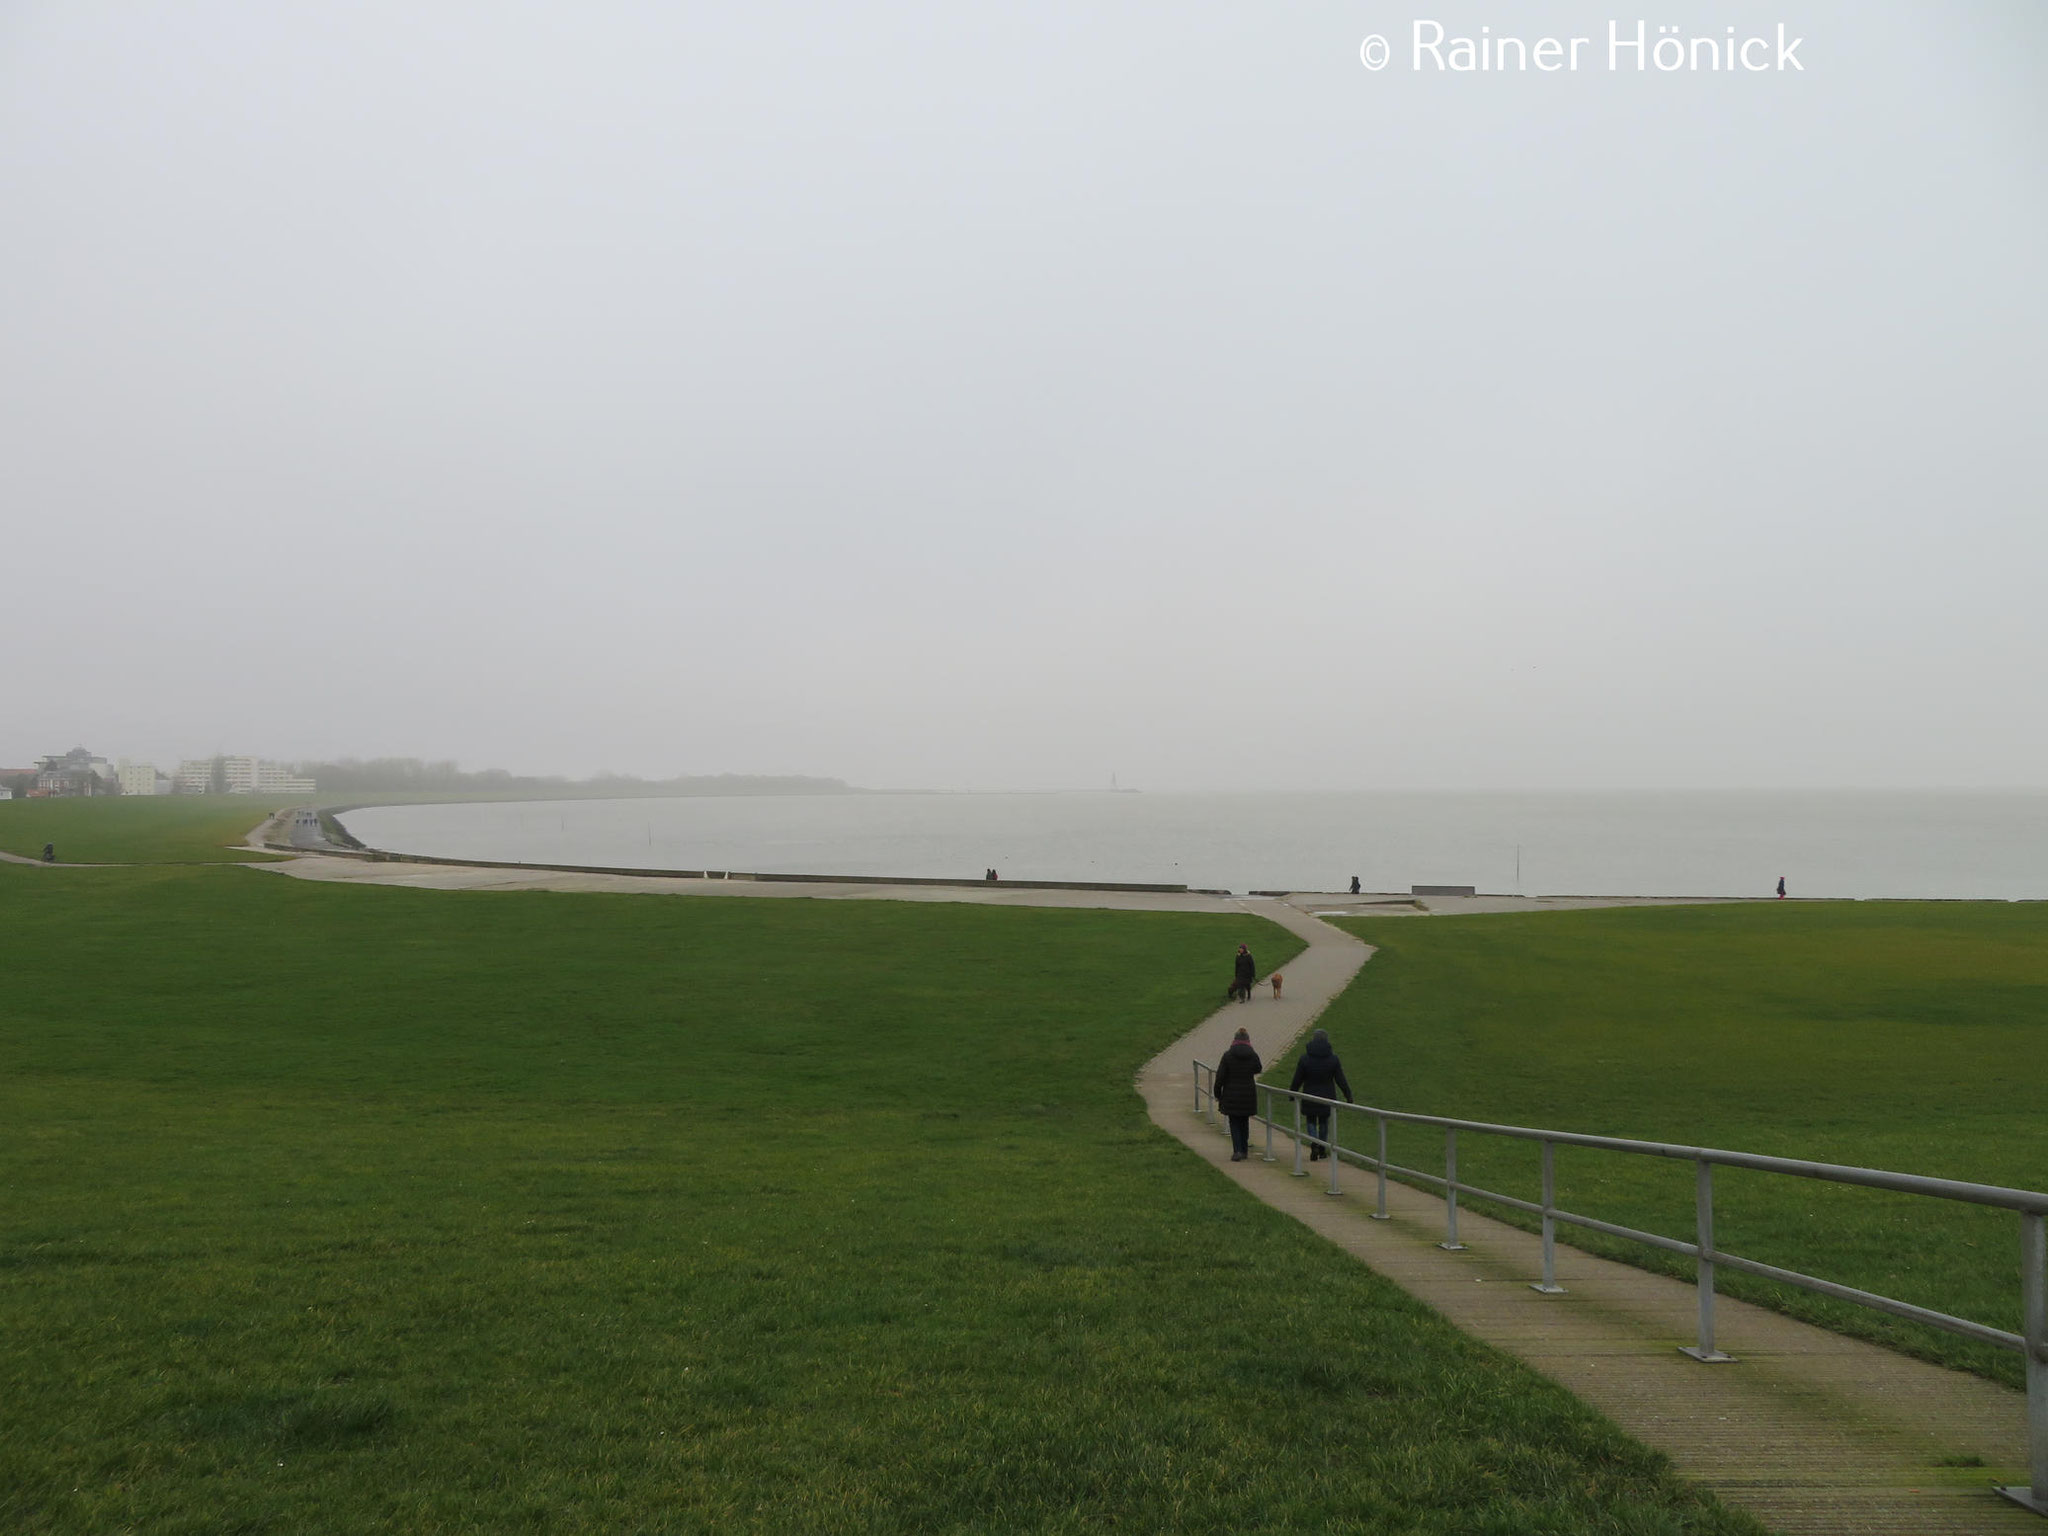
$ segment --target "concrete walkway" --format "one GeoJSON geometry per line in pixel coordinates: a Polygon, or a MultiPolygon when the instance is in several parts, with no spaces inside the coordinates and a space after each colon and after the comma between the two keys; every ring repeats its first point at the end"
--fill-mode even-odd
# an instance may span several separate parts
{"type": "Polygon", "coordinates": [[[570,871],[373,861],[335,856],[309,855],[251,867],[315,881],[447,890],[593,892],[738,898],[960,902],[990,905],[1202,912],[1241,912],[1252,903],[1198,892],[1158,892],[964,885],[936,886],[817,882],[790,883],[623,874],[605,871],[570,871]]]}
{"type": "MultiPolygon", "coordinates": [[[[896,885],[823,879],[787,882],[632,874],[610,870],[571,870],[372,860],[323,852],[311,845],[287,852],[262,841],[273,823],[267,822],[242,846],[282,857],[249,866],[314,881],[451,890],[594,892],[796,899],[952,902],[1031,907],[1074,907],[1124,910],[1352,915],[1359,914],[1416,916],[1568,910],[1623,906],[1725,904],[1726,898],[1554,897],[1405,897],[1302,892],[1276,899],[1184,892],[1003,885],[896,885]]],[[[1337,931],[1317,922],[1314,931],[1326,936],[1337,931]]]]}
{"type": "MultiPolygon", "coordinates": [[[[1991,1493],[1990,1483],[2025,1483],[2025,1405],[2020,1393],[1837,1335],[1725,1297],[1717,1302],[1717,1341],[1738,1363],[1705,1366],[1677,1353],[1694,1338],[1698,1294],[1691,1285],[1559,1246],[1556,1266],[1565,1296],[1540,1295],[1528,1287],[1541,1273],[1539,1238],[1461,1210],[1462,1253],[1443,1251],[1443,1201],[1397,1183],[1389,1186],[1390,1221],[1372,1221],[1374,1178],[1362,1169],[1341,1168],[1342,1196],[1328,1196],[1325,1163],[1308,1178],[1292,1178],[1292,1139],[1275,1132],[1273,1164],[1261,1161],[1263,1130],[1255,1123],[1252,1162],[1230,1163],[1228,1138],[1193,1112],[1192,1058],[1213,1062],[1241,1024],[1266,1062],[1273,1063],[1369,957],[1367,945],[1285,904],[1246,901],[1242,905],[1301,934],[1312,946],[1286,968],[1286,1002],[1227,1006],[1145,1066],[1137,1082],[1153,1120],[1252,1194],[1295,1217],[1474,1335],[1520,1358],[1670,1457],[1679,1472],[1783,1532],[1918,1536],[1976,1533],[2048,1536],[2048,1524],[1991,1493]],[[1975,1457],[1976,1466],[1941,1465],[1975,1457]]],[[[1356,1087],[1370,1078],[1369,1063],[1354,1048],[1349,1066],[1356,1087]]]]}

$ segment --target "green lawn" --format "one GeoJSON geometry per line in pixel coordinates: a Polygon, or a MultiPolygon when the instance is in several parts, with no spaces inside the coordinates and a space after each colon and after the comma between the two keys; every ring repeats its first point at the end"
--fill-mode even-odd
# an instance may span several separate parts
{"type": "Polygon", "coordinates": [[[1147,1123],[1130,1084],[1135,1067],[1212,1006],[1236,940],[1284,958],[1294,941],[1242,918],[828,901],[425,892],[322,886],[235,869],[0,870],[0,1521],[14,1532],[1081,1532],[1755,1532],[1562,1392],[1444,1324],[1332,1247],[1244,1194],[1147,1123]]]}
{"type": "Polygon", "coordinates": [[[60,861],[84,863],[173,863],[261,861],[272,856],[235,849],[269,814],[293,801],[255,796],[154,796],[0,800],[0,851],[35,857],[51,842],[60,861]]]}
{"type": "MultiPolygon", "coordinates": [[[[2048,904],[1798,903],[1346,922],[1380,950],[1324,1018],[1361,1100],[1418,1112],[1797,1156],[2042,1190],[2048,1175],[2048,904]]],[[[1725,1250],[2019,1330],[2018,1217],[2010,1213],[1732,1170],[1716,1171],[1716,1240],[1725,1250]]],[[[1692,1165],[1561,1148],[1558,1198],[1569,1209],[1669,1235],[1692,1236],[1692,1165]]],[[[1723,1270],[1721,1289],[2017,1384],[2020,1357],[1723,1270]]],[[[1466,1134],[1459,1143],[1461,1177],[1532,1200],[1540,1193],[1535,1147],[1466,1134]]],[[[1396,1128],[1391,1160],[1441,1171],[1442,1133],[1396,1128]]],[[[1690,1277],[1691,1261],[1579,1232],[1572,1243],[1690,1277]]]]}

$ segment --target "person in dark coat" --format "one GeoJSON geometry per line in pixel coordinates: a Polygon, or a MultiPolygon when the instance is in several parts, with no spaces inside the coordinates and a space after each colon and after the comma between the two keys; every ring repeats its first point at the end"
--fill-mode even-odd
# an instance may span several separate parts
{"type": "MultiPolygon", "coordinates": [[[[1323,1099],[1335,1099],[1340,1091],[1345,1102],[1356,1102],[1340,1061],[1330,1044],[1325,1030],[1317,1028],[1297,1065],[1289,1089],[1323,1099]]],[[[1327,1143],[1331,1110],[1325,1105],[1303,1103],[1304,1136],[1327,1143]]],[[[1328,1154],[1326,1145],[1311,1146],[1310,1161],[1323,1160],[1328,1154]]]]}
{"type": "Polygon", "coordinates": [[[1359,876],[1353,875],[1350,881],[1350,894],[1361,894],[1361,881],[1359,876]]]}
{"type": "Polygon", "coordinates": [[[1256,963],[1246,945],[1241,944],[1235,957],[1234,980],[1232,994],[1239,1002],[1248,1002],[1256,979],[1256,963]]]}
{"type": "Polygon", "coordinates": [[[1263,1068],[1260,1058],[1250,1043],[1248,1031],[1239,1028],[1229,1049],[1219,1058],[1212,1077],[1212,1090],[1219,1111],[1227,1117],[1232,1141],[1232,1161],[1245,1161],[1248,1155],[1250,1119],[1256,1114],[1258,1106],[1257,1078],[1263,1068]]]}

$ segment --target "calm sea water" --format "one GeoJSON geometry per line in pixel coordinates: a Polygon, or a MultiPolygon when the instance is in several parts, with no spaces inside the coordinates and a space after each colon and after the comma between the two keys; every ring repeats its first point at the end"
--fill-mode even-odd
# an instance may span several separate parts
{"type": "Polygon", "coordinates": [[[1588,793],[1118,794],[897,794],[544,802],[380,807],[348,812],[345,825],[371,847],[425,855],[545,863],[842,875],[978,877],[991,865],[1010,878],[1184,883],[1218,889],[1342,890],[1356,874],[1369,891],[1406,891],[1413,883],[1474,884],[1487,893],[1766,896],[1782,874],[1793,896],[2048,899],[2048,792],[1588,793]]]}

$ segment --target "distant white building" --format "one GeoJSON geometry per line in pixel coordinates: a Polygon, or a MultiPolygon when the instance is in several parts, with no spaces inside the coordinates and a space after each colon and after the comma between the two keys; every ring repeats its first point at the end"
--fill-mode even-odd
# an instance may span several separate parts
{"type": "Polygon", "coordinates": [[[117,760],[116,775],[121,795],[153,795],[158,793],[158,783],[162,777],[151,763],[138,763],[124,757],[117,760]]]}
{"type": "Polygon", "coordinates": [[[220,765],[222,785],[228,794],[311,795],[316,792],[316,782],[310,778],[292,774],[285,764],[243,755],[231,755],[215,759],[181,760],[174,783],[177,794],[208,793],[213,789],[215,763],[220,765]]]}
{"type": "Polygon", "coordinates": [[[13,797],[13,790],[5,785],[0,785],[0,801],[11,800],[13,797]]]}
{"type": "Polygon", "coordinates": [[[309,778],[292,775],[285,764],[244,756],[231,756],[223,759],[224,773],[229,793],[283,795],[313,794],[316,788],[315,781],[309,778]]]}

